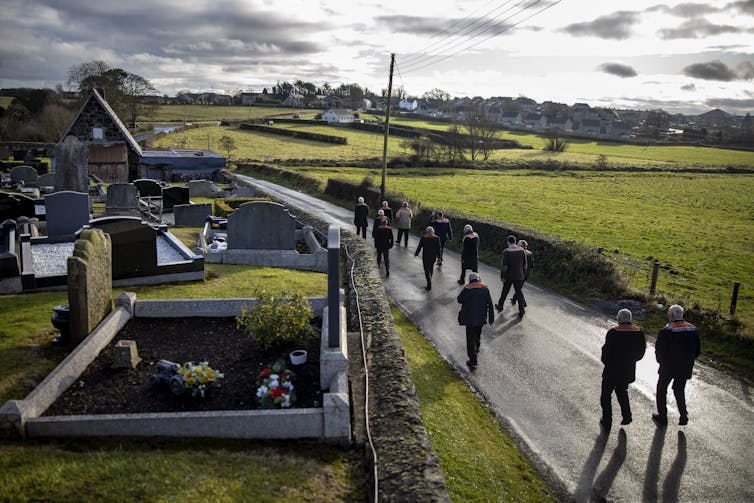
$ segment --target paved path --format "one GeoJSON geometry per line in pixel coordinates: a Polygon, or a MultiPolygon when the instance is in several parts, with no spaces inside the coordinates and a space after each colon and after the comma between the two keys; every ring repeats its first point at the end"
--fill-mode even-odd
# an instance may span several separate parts
{"type": "MultiPolygon", "coordinates": [[[[671,426],[657,429],[649,417],[653,411],[657,368],[652,345],[637,366],[637,381],[629,388],[635,422],[622,429],[617,423],[607,435],[599,429],[600,351],[606,330],[615,324],[605,316],[531,283],[524,287],[529,305],[525,318],[519,322],[515,311],[508,308],[492,327],[484,327],[478,368],[473,374],[467,370],[464,328],[457,325],[460,255],[447,251],[442,269],[435,272],[432,291],[425,291],[421,260],[413,256],[418,240],[412,236],[408,248],[397,247],[390,251],[391,276],[383,282],[388,295],[486,399],[543,473],[566,498],[578,501],[754,501],[754,401],[751,387],[698,363],[686,389],[691,422],[685,427],[677,427],[677,412],[671,392],[668,401],[671,426]]],[[[309,196],[259,180],[251,179],[265,190],[288,202],[290,206],[303,208],[352,232],[352,212],[309,196]]],[[[498,270],[482,264],[479,272],[496,301],[501,289],[498,270]]],[[[613,399],[614,415],[620,417],[617,403],[613,399]]]]}

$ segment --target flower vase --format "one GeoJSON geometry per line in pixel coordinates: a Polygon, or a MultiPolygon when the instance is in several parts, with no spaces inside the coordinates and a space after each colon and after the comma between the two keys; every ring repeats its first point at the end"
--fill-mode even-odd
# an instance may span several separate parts
{"type": "Polygon", "coordinates": [[[307,351],[303,350],[293,350],[289,355],[292,365],[301,365],[307,362],[307,351]]]}

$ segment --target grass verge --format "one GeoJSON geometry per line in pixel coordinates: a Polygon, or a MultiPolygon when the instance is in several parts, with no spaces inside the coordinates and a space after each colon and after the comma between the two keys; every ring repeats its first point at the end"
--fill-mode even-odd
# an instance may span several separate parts
{"type": "Polygon", "coordinates": [[[432,447],[440,459],[448,491],[453,501],[475,502],[500,501],[555,501],[554,497],[528,460],[516,447],[493,414],[474,394],[466,384],[399,310],[393,306],[393,316],[404,347],[412,379],[416,387],[422,416],[432,447]]]}

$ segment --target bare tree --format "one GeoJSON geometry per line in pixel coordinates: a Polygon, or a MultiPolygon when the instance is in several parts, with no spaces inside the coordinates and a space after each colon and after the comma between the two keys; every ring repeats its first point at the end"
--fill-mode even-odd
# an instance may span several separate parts
{"type": "Polygon", "coordinates": [[[548,133],[548,138],[543,150],[557,152],[562,152],[566,150],[568,143],[568,139],[560,135],[559,131],[555,129],[551,129],[548,133]]]}
{"type": "Polygon", "coordinates": [[[227,135],[223,135],[219,140],[219,144],[222,149],[226,151],[227,155],[226,157],[230,160],[230,155],[231,151],[237,149],[236,144],[234,139],[227,135]]]}
{"type": "Polygon", "coordinates": [[[484,108],[480,106],[471,106],[466,109],[464,125],[468,136],[468,146],[470,154],[472,160],[476,160],[480,157],[485,160],[488,159],[499,135],[499,130],[493,119],[489,116],[484,108]]]}

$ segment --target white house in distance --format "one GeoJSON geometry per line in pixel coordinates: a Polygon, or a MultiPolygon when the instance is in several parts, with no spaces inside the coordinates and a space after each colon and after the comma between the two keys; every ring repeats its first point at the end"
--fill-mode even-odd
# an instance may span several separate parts
{"type": "Polygon", "coordinates": [[[412,112],[417,110],[418,106],[418,101],[414,99],[415,100],[400,100],[399,103],[399,109],[404,110],[410,111],[412,112]]]}
{"type": "Polygon", "coordinates": [[[349,110],[341,109],[329,109],[324,113],[322,114],[321,118],[329,123],[353,123],[355,118],[353,113],[349,110]]]}

